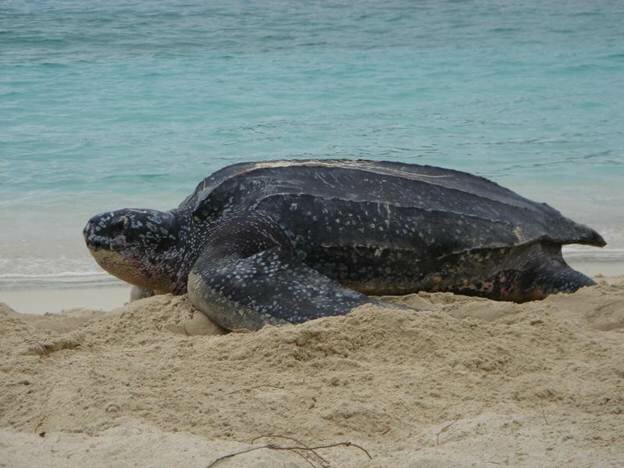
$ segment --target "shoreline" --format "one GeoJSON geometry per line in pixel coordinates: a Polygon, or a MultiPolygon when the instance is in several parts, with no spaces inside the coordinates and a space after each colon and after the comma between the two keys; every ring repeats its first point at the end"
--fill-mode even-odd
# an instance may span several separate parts
{"type": "Polygon", "coordinates": [[[620,276],[624,275],[624,260],[620,259],[611,260],[610,258],[592,259],[588,259],[580,255],[567,255],[564,251],[564,258],[570,267],[590,277],[598,277],[605,276],[607,277],[620,276]]]}
{"type": "MultiPolygon", "coordinates": [[[[61,287],[51,285],[0,289],[0,303],[5,303],[18,313],[41,315],[48,313],[60,313],[67,310],[87,308],[108,311],[123,306],[129,302],[131,285],[117,280],[100,285],[91,284],[73,287],[65,285],[61,287]]],[[[624,262],[618,258],[613,259],[607,258],[597,259],[584,257],[582,252],[575,252],[571,254],[564,253],[565,259],[571,267],[593,278],[597,281],[602,278],[624,276],[624,262]]]]}

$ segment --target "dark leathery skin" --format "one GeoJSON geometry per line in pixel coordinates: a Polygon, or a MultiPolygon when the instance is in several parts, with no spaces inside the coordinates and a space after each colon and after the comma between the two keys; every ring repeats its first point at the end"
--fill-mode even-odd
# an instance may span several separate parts
{"type": "MultiPolygon", "coordinates": [[[[247,248],[254,256],[271,249],[264,235],[256,235],[242,220],[259,216],[267,222],[281,252],[279,269],[286,265],[313,278],[317,274],[352,290],[368,294],[403,294],[420,290],[457,292],[499,299],[519,301],[542,297],[551,292],[573,290],[592,281],[569,268],[561,256],[561,246],[568,243],[602,246],[606,243],[594,230],[570,220],[548,205],[529,200],[484,178],[443,168],[391,162],[334,160],[248,162],[225,167],[200,182],[195,191],[170,213],[151,210],[121,210],[96,216],[85,226],[85,239],[92,252],[111,250],[128,259],[127,268],[137,268],[135,285],[177,293],[186,292],[189,272],[209,247],[208,259],[225,261],[226,252],[235,252],[241,262],[247,248]],[[245,238],[236,233],[237,226],[246,226],[245,238]],[[218,243],[214,233],[223,236],[218,243]]],[[[233,289],[229,298],[238,303],[233,289]]]]}

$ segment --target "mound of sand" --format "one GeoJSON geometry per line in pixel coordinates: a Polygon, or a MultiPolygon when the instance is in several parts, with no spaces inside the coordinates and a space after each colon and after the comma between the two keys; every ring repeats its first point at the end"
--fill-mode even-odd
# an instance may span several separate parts
{"type": "Polygon", "coordinates": [[[286,446],[317,446],[349,441],[369,451],[372,461],[360,448],[345,445],[312,451],[262,449],[221,461],[217,466],[334,466],[347,467],[513,465],[618,466],[624,459],[624,277],[569,295],[556,295],[544,301],[519,305],[444,294],[422,294],[386,299],[409,306],[410,310],[365,306],[344,317],[325,318],[296,326],[266,327],[258,332],[226,334],[192,308],[185,297],[159,296],[138,301],[109,313],[79,311],[35,317],[0,308],[0,466],[207,466],[221,455],[267,444],[286,446]]]}

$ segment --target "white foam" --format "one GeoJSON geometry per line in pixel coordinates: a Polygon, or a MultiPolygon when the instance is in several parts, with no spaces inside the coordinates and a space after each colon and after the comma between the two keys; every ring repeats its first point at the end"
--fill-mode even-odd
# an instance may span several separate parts
{"type": "Polygon", "coordinates": [[[4,273],[0,274],[0,291],[5,290],[27,289],[34,288],[55,288],[96,287],[103,287],[120,284],[124,284],[120,280],[104,272],[81,271],[63,271],[56,273],[35,274],[15,273],[4,273]]]}

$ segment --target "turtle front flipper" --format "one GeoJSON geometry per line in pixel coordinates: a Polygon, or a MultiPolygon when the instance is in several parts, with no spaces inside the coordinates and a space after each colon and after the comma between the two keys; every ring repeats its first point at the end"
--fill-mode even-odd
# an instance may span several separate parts
{"type": "Polygon", "coordinates": [[[360,305],[371,302],[368,297],[345,287],[304,264],[296,255],[289,240],[280,228],[267,216],[257,213],[251,213],[243,216],[233,217],[221,225],[212,233],[204,250],[193,266],[188,281],[188,293],[193,304],[212,320],[226,329],[258,329],[266,324],[299,323],[324,316],[343,315],[360,305]]]}

